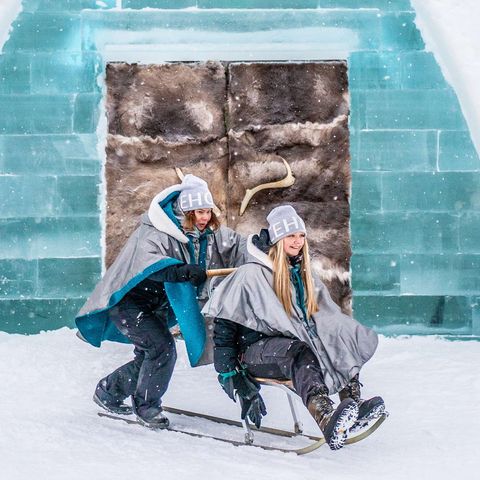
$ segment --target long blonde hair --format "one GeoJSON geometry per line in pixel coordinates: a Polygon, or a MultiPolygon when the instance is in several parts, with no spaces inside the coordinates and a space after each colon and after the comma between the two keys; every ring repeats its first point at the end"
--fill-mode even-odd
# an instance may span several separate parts
{"type": "MultiPolygon", "coordinates": [[[[268,255],[273,264],[274,288],[275,293],[282,304],[286,312],[290,315],[293,310],[293,306],[288,259],[283,247],[283,241],[279,240],[274,246],[270,248],[268,255]]],[[[307,239],[306,238],[301,253],[302,253],[301,268],[301,275],[304,286],[306,308],[308,317],[319,310],[315,297],[315,291],[310,262],[309,249],[307,239]]]]}

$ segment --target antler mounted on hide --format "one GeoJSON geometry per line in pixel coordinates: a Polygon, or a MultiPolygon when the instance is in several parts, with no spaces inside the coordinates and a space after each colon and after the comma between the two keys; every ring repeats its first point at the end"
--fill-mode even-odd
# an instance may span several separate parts
{"type": "Polygon", "coordinates": [[[257,186],[252,189],[247,189],[244,197],[241,203],[239,215],[243,215],[250,201],[256,193],[260,191],[265,189],[278,188],[285,188],[293,185],[295,181],[295,178],[292,173],[290,166],[286,160],[282,158],[282,162],[283,161],[287,170],[287,175],[282,179],[278,181],[261,184],[257,186]]]}
{"type": "Polygon", "coordinates": [[[184,175],[182,171],[179,167],[175,167],[175,170],[177,175],[182,182],[184,178],[184,175]]]}

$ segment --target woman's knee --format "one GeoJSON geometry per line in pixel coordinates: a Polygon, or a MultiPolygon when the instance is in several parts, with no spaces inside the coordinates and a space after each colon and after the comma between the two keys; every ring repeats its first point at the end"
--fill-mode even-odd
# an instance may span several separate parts
{"type": "Polygon", "coordinates": [[[176,350],[173,343],[169,343],[165,344],[156,344],[150,351],[147,355],[151,360],[154,359],[159,361],[159,363],[175,363],[177,358],[176,350]]]}
{"type": "Polygon", "coordinates": [[[292,359],[296,359],[300,357],[302,358],[306,357],[311,358],[309,357],[316,358],[313,352],[308,344],[300,340],[295,339],[297,340],[293,340],[287,352],[287,356],[292,359]]]}
{"type": "Polygon", "coordinates": [[[164,362],[169,361],[175,362],[177,357],[174,339],[168,331],[163,333],[159,332],[148,334],[146,340],[144,349],[146,358],[150,360],[154,359],[158,359],[164,362]]]}

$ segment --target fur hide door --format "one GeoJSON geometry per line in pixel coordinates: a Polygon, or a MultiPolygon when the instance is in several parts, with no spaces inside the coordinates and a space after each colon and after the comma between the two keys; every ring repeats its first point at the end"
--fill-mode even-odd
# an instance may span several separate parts
{"type": "Polygon", "coordinates": [[[230,226],[245,234],[254,232],[265,225],[265,217],[269,210],[280,203],[291,203],[306,221],[314,260],[313,265],[328,285],[334,299],[345,312],[350,312],[351,293],[349,279],[350,256],[349,217],[350,176],[348,118],[349,110],[347,67],[344,61],[291,63],[179,63],[160,65],[144,65],[113,63],[107,66],[107,109],[108,124],[106,174],[107,186],[106,264],[109,266],[134,228],[139,215],[147,209],[151,199],[159,191],[179,181],[175,168],[200,176],[208,182],[224,220],[230,226]],[[285,187],[261,189],[250,198],[241,216],[240,209],[247,190],[285,178],[290,169],[292,176],[285,187]]]}

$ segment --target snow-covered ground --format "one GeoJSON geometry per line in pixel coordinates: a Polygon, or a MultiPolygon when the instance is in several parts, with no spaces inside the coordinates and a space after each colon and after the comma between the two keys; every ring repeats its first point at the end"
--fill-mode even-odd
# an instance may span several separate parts
{"type": "MultiPolygon", "coordinates": [[[[99,350],[79,341],[71,330],[65,329],[32,336],[0,334],[0,468],[1,480],[33,479],[57,480],[117,480],[137,478],[230,480],[260,478],[293,479],[424,479],[478,478],[478,455],[480,423],[480,378],[476,370],[480,364],[480,342],[451,342],[430,337],[404,338],[382,338],[376,356],[365,366],[363,374],[366,395],[383,394],[391,416],[376,433],[361,443],[333,453],[326,446],[304,457],[245,447],[235,447],[212,440],[201,439],[170,432],[158,432],[96,416],[98,409],[90,398],[99,378],[130,358],[131,346],[107,343],[99,350]]],[[[221,390],[211,367],[188,368],[181,341],[179,342],[179,359],[170,388],[164,400],[167,405],[237,418],[236,407],[221,390]]],[[[263,388],[269,413],[264,425],[289,427],[286,399],[275,390],[263,388]]],[[[305,422],[310,433],[316,433],[316,427],[302,407],[305,422]]],[[[187,425],[195,421],[171,416],[173,423],[187,425]]]]}

